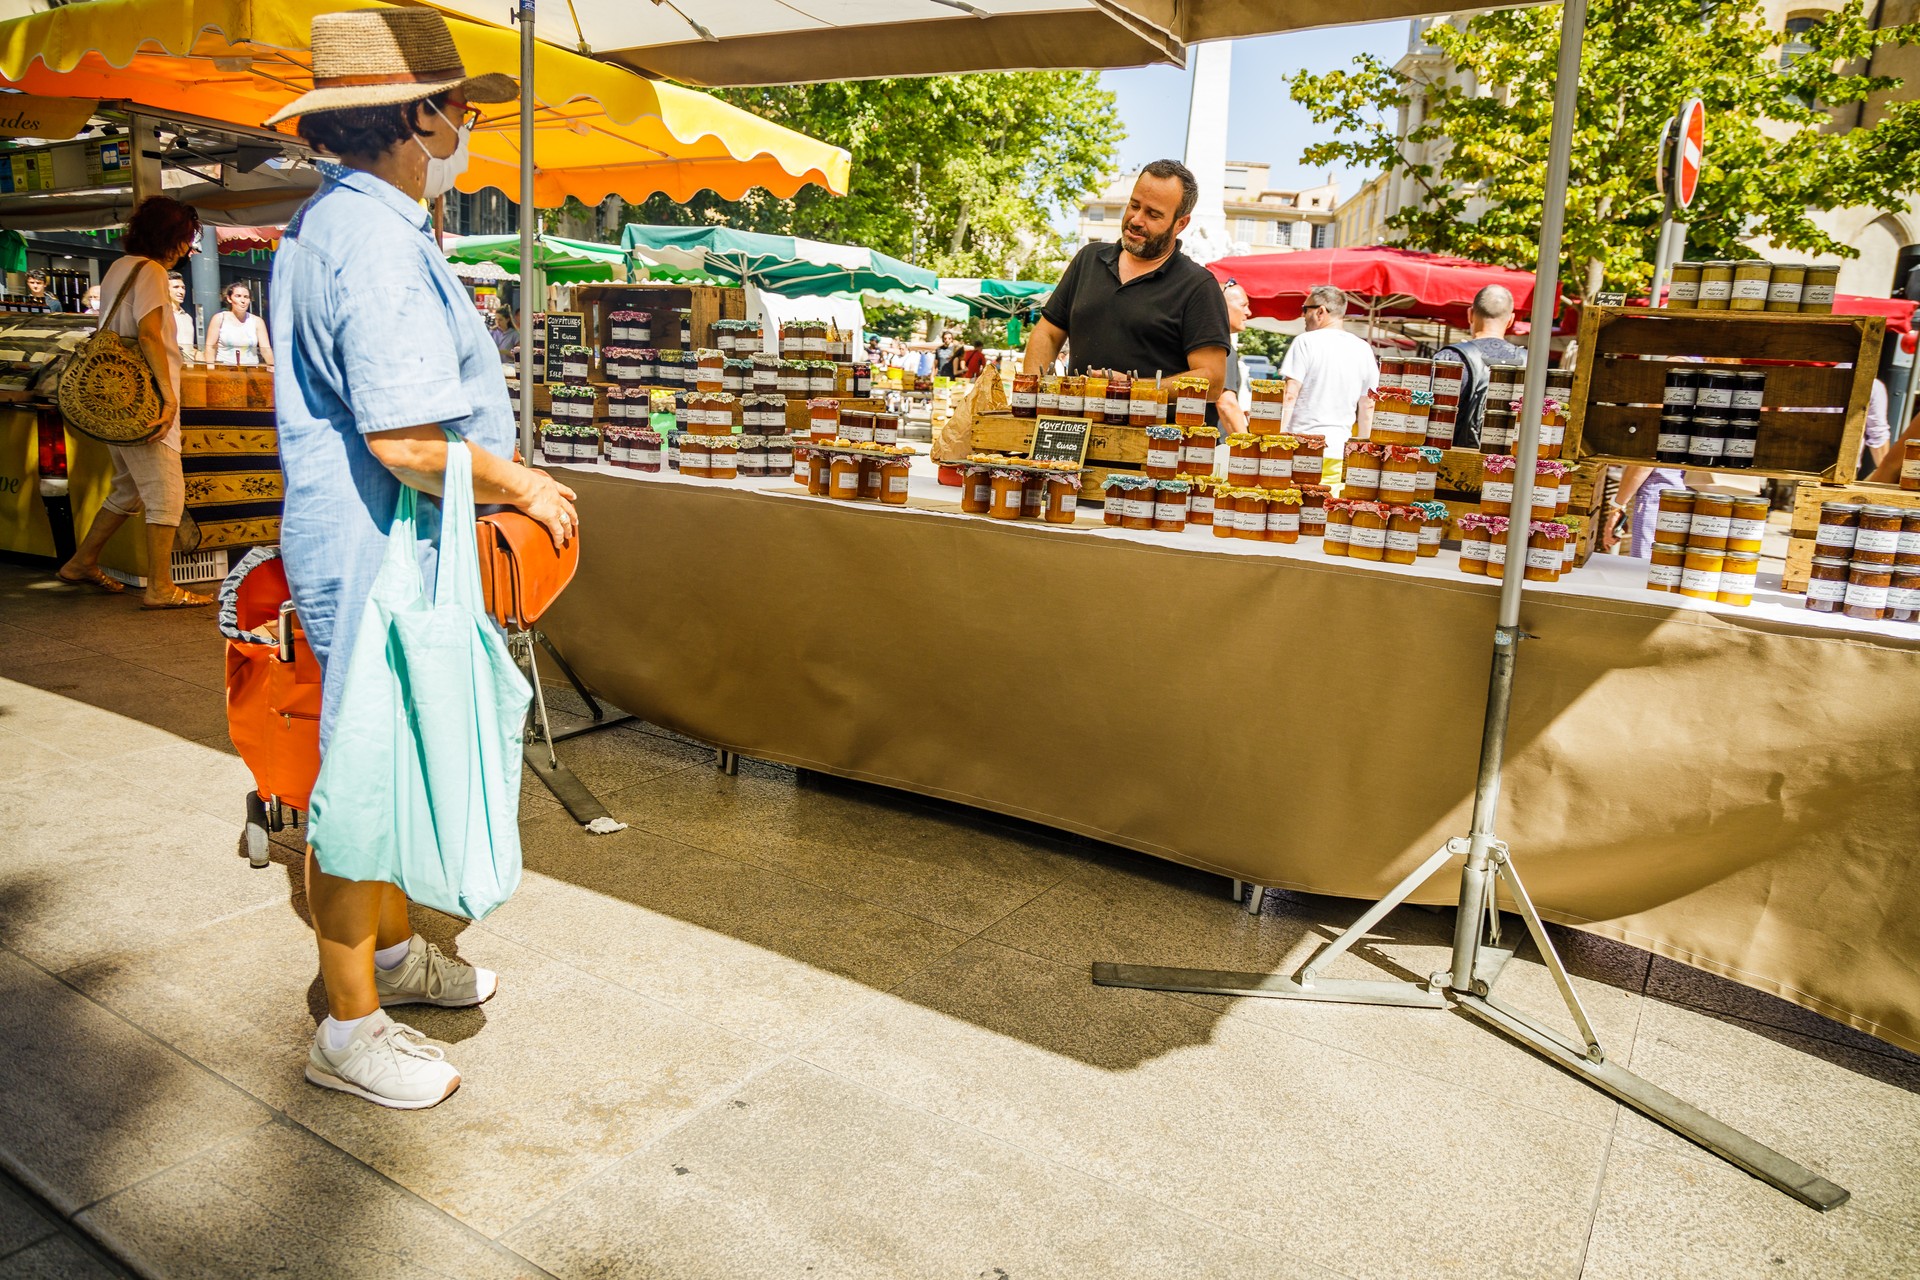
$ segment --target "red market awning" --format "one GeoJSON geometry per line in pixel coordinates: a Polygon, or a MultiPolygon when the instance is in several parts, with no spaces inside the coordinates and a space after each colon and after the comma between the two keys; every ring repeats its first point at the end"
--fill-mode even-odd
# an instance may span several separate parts
{"type": "Polygon", "coordinates": [[[1912,300],[1883,298],[1855,295],[1836,294],[1834,302],[1834,314],[1847,315],[1884,316],[1887,320],[1888,334],[1903,335],[1913,331],[1913,318],[1916,306],[1920,304],[1912,300]]]}
{"type": "Polygon", "coordinates": [[[253,251],[272,251],[277,247],[284,228],[276,226],[221,226],[215,228],[219,251],[223,253],[239,253],[253,251]]]}
{"type": "Polygon", "coordinates": [[[1253,315],[1285,320],[1297,319],[1307,294],[1315,287],[1333,285],[1350,296],[1349,318],[1418,318],[1466,327],[1468,306],[1480,288],[1498,283],[1512,291],[1518,316],[1524,317],[1531,307],[1534,273],[1487,265],[1463,259],[1395,247],[1369,246],[1228,257],[1213,261],[1208,267],[1222,282],[1232,278],[1247,290],[1253,315]]]}

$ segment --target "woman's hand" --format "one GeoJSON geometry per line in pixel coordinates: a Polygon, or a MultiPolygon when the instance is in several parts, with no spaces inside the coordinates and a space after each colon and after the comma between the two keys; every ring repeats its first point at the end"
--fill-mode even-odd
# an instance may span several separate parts
{"type": "Polygon", "coordinates": [[[557,550],[571,540],[577,530],[578,518],[573,503],[575,491],[555,480],[547,472],[523,467],[526,479],[524,496],[512,504],[547,529],[557,550]]]}

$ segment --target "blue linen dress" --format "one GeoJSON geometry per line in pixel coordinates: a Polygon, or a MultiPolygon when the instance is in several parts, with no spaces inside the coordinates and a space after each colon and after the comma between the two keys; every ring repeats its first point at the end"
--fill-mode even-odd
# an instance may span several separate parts
{"type": "MultiPolygon", "coordinates": [[[[428,209],[372,173],[323,162],[323,185],[289,222],[273,263],[272,327],[280,342],[275,401],[285,491],[281,546],[292,596],[309,643],[323,670],[322,753],[329,740],[353,641],[385,549],[401,482],[370,453],[367,433],[438,424],[491,454],[512,457],[515,425],[499,355],[484,321],[434,244],[428,209]]],[[[439,502],[423,495],[420,508],[422,570],[432,583],[439,502]]]]}

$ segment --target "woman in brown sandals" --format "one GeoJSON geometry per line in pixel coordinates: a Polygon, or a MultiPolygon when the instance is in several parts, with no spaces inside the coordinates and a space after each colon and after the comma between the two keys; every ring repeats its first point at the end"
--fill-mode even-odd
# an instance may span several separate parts
{"type": "Polygon", "coordinates": [[[144,513],[148,580],[142,603],[148,610],[210,606],[213,598],[179,588],[171,578],[171,555],[185,505],[179,415],[182,357],[176,330],[167,272],[197,249],[200,227],[197,211],[166,196],[152,196],[142,201],[131,216],[123,243],[125,256],[110,267],[101,283],[101,316],[121,337],[134,339],[159,382],[166,432],[141,445],[107,445],[114,467],[111,490],[72,557],[57,573],[63,581],[89,584],[114,593],[123,588],[100,569],[99,559],[107,543],[132,514],[144,513]]]}

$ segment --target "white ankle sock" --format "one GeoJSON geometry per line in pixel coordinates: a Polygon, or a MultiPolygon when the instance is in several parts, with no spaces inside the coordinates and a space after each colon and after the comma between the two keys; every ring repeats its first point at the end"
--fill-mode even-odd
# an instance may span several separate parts
{"type": "Polygon", "coordinates": [[[336,1052],[346,1047],[360,1024],[365,1021],[365,1017],[342,1021],[329,1016],[321,1024],[325,1045],[330,1050],[336,1052]]]}
{"type": "Polygon", "coordinates": [[[391,970],[403,962],[409,952],[411,938],[384,949],[377,949],[374,954],[377,967],[383,970],[391,970]]]}

